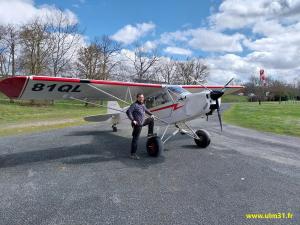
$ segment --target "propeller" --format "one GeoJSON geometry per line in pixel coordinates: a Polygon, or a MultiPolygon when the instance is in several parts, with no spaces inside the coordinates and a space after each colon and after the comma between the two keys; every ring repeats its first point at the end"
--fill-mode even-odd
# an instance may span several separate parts
{"type": "MultiPolygon", "coordinates": [[[[196,78],[191,77],[192,81],[193,81],[205,88],[206,90],[210,91],[210,95],[211,99],[216,101],[216,106],[219,122],[221,130],[222,132],[223,128],[222,119],[220,111],[219,97],[220,99],[224,94],[224,92],[229,84],[235,79],[233,78],[232,78],[225,84],[221,90],[212,90],[208,88],[195,79],[196,78]]],[[[208,120],[208,113],[207,115],[207,122],[208,120]]]]}
{"type": "Polygon", "coordinates": [[[235,78],[231,78],[224,86],[222,90],[223,91],[225,91],[227,87],[234,79],[235,78]]]}
{"type": "Polygon", "coordinates": [[[210,95],[211,99],[216,101],[216,106],[219,122],[221,130],[222,132],[223,128],[222,121],[220,110],[219,98],[221,98],[223,96],[224,92],[225,91],[220,90],[222,91],[218,90],[215,90],[211,91],[210,95]]]}
{"type": "Polygon", "coordinates": [[[218,118],[221,130],[221,131],[223,130],[222,119],[220,111],[219,97],[220,99],[224,94],[224,92],[229,84],[235,79],[233,78],[229,80],[224,86],[221,90],[212,90],[210,93],[210,95],[211,99],[216,101],[216,106],[218,118]]]}

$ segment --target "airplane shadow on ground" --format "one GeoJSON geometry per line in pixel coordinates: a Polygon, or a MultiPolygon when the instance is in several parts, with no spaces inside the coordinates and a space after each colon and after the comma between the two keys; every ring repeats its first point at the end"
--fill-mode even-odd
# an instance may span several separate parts
{"type": "Polygon", "coordinates": [[[33,163],[39,163],[53,161],[53,160],[58,161],[64,164],[70,164],[77,165],[81,164],[98,163],[110,161],[119,161],[127,166],[132,167],[148,168],[152,165],[161,163],[165,160],[163,156],[156,158],[148,156],[145,147],[146,138],[141,137],[138,152],[141,157],[141,160],[133,160],[129,158],[129,151],[131,140],[131,136],[130,138],[119,136],[110,131],[83,131],[71,132],[65,136],[92,136],[92,141],[87,144],[83,144],[68,146],[64,146],[56,148],[47,148],[39,150],[14,153],[2,155],[0,157],[0,168],[12,167],[22,165],[33,163]]]}

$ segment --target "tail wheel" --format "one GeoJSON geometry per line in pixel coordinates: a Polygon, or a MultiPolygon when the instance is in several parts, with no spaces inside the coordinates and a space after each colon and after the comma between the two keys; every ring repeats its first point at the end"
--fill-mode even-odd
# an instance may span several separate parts
{"type": "Polygon", "coordinates": [[[209,145],[211,141],[209,135],[209,133],[207,131],[203,130],[198,130],[194,133],[196,133],[199,138],[200,139],[194,139],[195,142],[197,146],[201,148],[205,148],[209,145]]]}
{"type": "Polygon", "coordinates": [[[146,147],[147,151],[149,156],[154,157],[158,157],[161,153],[163,150],[163,144],[160,138],[160,137],[155,136],[157,137],[152,137],[147,140],[146,147]]]}
{"type": "Polygon", "coordinates": [[[116,125],[112,125],[113,132],[117,132],[117,126],[116,125]]]}

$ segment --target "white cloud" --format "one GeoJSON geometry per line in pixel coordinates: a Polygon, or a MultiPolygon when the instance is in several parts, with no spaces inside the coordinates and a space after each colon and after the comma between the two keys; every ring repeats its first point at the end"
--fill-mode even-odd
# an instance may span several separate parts
{"type": "Polygon", "coordinates": [[[238,33],[231,35],[227,35],[220,32],[203,28],[199,28],[197,29],[190,29],[186,30],[167,33],[162,34],[160,40],[161,43],[171,45],[175,45],[179,42],[182,42],[194,49],[200,49],[204,51],[213,52],[240,52],[243,50],[241,42],[244,38],[244,35],[238,33]]]}
{"type": "Polygon", "coordinates": [[[286,21],[299,21],[300,9],[300,0],[255,0],[257,1],[249,0],[226,0],[221,3],[218,12],[210,16],[209,20],[213,26],[219,29],[237,29],[246,27],[251,26],[255,23],[262,18],[269,19],[280,18],[286,21]]]}
{"type": "Polygon", "coordinates": [[[170,46],[166,48],[165,47],[164,52],[171,54],[181,55],[185,55],[188,56],[192,55],[192,51],[191,50],[177,47],[173,47],[175,46],[171,47],[170,46]]]}
{"type": "Polygon", "coordinates": [[[161,35],[160,40],[161,43],[171,45],[175,44],[178,41],[184,42],[188,41],[188,36],[187,38],[188,33],[186,31],[182,31],[178,30],[179,31],[171,32],[166,32],[161,35]]]}
{"type": "Polygon", "coordinates": [[[113,35],[111,37],[113,40],[124,43],[126,45],[130,44],[136,41],[143,36],[147,34],[155,29],[155,24],[151,22],[147,23],[143,23],[134,25],[136,26],[130,25],[130,24],[125,26],[118,31],[113,35]]]}
{"type": "MultiPolygon", "coordinates": [[[[34,18],[37,17],[41,18],[45,18],[45,16],[57,15],[59,9],[54,6],[46,5],[44,5],[36,6],[32,0],[12,0],[8,1],[0,0],[0,24],[4,25],[8,24],[23,25],[23,24],[28,22],[34,18]]],[[[78,22],[77,16],[71,11],[67,9],[63,11],[65,16],[71,21],[74,23],[78,22]]]]}
{"type": "Polygon", "coordinates": [[[157,48],[158,44],[156,41],[146,41],[142,46],[142,48],[144,52],[148,52],[157,48]]]}
{"type": "Polygon", "coordinates": [[[241,52],[243,49],[240,42],[244,37],[245,36],[238,33],[233,35],[228,35],[218,32],[210,30],[199,28],[201,29],[190,30],[191,35],[192,37],[188,42],[189,45],[195,49],[200,49],[204,51],[223,52],[241,52]]]}
{"type": "Polygon", "coordinates": [[[259,66],[254,63],[250,63],[242,57],[239,56],[234,54],[225,54],[225,55],[207,58],[206,61],[208,63],[210,70],[210,76],[209,80],[211,83],[224,84],[230,79],[233,78],[237,78],[243,81],[245,81],[252,75],[256,74],[256,70],[257,72],[259,68],[259,66]]]}

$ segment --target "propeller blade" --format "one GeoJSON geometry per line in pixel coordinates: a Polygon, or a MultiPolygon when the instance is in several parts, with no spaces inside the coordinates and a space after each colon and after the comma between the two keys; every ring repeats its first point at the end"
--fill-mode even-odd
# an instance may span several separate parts
{"type": "Polygon", "coordinates": [[[217,110],[218,117],[221,130],[222,133],[223,128],[221,115],[220,110],[219,102],[220,101],[216,100],[217,110]]]}
{"type": "Polygon", "coordinates": [[[212,90],[208,88],[197,80],[191,76],[189,77],[193,80],[192,81],[203,87],[207,90],[209,91],[213,91],[212,90]]]}
{"type": "Polygon", "coordinates": [[[223,92],[229,84],[235,79],[233,78],[231,78],[224,86],[222,90],[223,92]]]}

